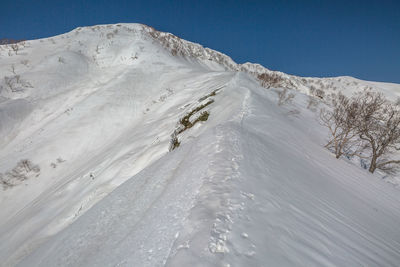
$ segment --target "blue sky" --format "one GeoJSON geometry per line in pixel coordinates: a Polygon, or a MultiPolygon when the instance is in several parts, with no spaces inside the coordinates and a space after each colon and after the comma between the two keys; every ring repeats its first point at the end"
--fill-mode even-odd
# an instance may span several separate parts
{"type": "Polygon", "coordinates": [[[296,1],[211,1],[207,0],[197,1],[163,1],[149,0],[145,1],[125,0],[121,1],[91,0],[81,1],[33,0],[29,1],[11,0],[2,0],[0,15],[0,38],[25,39],[32,39],[52,36],[66,32],[80,26],[124,22],[135,22],[150,25],[161,31],[167,31],[185,39],[195,42],[227,54],[239,63],[248,62],[257,62],[268,68],[302,76],[317,76],[321,77],[347,75],[369,80],[395,82],[400,83],[400,1],[314,1],[310,0],[296,1]]]}

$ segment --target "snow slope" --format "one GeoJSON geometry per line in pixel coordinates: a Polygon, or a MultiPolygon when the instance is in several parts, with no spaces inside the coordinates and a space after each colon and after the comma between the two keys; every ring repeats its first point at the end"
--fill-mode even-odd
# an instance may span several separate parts
{"type": "Polygon", "coordinates": [[[350,77],[326,78],[302,78],[268,70],[259,65],[235,63],[226,55],[139,24],[119,24],[80,28],[66,34],[47,39],[30,41],[16,54],[7,46],[0,46],[0,76],[15,78],[11,88],[7,79],[2,80],[0,95],[0,173],[5,173],[14,167],[19,160],[27,158],[40,167],[40,172],[0,192],[0,261],[2,266],[291,266],[396,266],[400,260],[399,202],[400,196],[397,188],[346,160],[337,160],[323,147],[326,131],[317,123],[315,113],[306,108],[307,96],[312,86],[328,91],[343,90],[353,91],[369,87],[384,91],[392,99],[400,95],[400,85],[360,81],[350,77]],[[177,135],[181,145],[170,152],[171,135],[179,128],[180,119],[200,106],[210,114],[208,119],[177,135]],[[275,89],[264,89],[258,78],[263,72],[278,78],[271,83],[261,83],[265,87],[286,87],[298,90],[293,105],[278,106],[275,89]]]}

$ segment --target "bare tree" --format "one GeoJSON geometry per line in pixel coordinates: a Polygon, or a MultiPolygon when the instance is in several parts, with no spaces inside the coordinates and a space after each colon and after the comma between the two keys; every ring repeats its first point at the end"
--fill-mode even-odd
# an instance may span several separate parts
{"type": "Polygon", "coordinates": [[[20,48],[18,44],[19,43],[14,43],[16,44],[12,44],[10,45],[16,56],[17,54],[18,56],[18,52],[20,48]]]}
{"type": "Polygon", "coordinates": [[[278,104],[279,106],[290,103],[293,99],[296,96],[292,93],[288,93],[288,89],[286,88],[282,89],[284,90],[278,91],[278,104]]]}
{"type": "Polygon", "coordinates": [[[320,119],[323,125],[329,129],[330,134],[330,138],[325,147],[334,151],[337,159],[343,155],[356,156],[370,160],[369,170],[372,174],[377,168],[386,171],[392,171],[400,164],[400,160],[393,159],[393,152],[400,150],[400,106],[387,100],[382,93],[374,92],[368,89],[355,94],[349,98],[341,94],[332,94],[331,99],[332,109],[328,110],[322,109],[320,115],[320,119]]]}
{"type": "Polygon", "coordinates": [[[389,171],[395,168],[396,164],[400,164],[400,160],[394,160],[390,157],[395,150],[400,150],[400,107],[387,100],[382,93],[380,93],[369,91],[364,91],[363,93],[358,95],[357,100],[359,101],[360,105],[359,111],[360,117],[357,124],[357,129],[359,133],[359,138],[368,143],[370,150],[370,165],[369,170],[372,174],[377,169],[389,171]]]}
{"type": "Polygon", "coordinates": [[[331,101],[332,109],[321,109],[320,114],[320,121],[322,125],[328,128],[330,135],[329,142],[324,146],[327,148],[334,151],[336,158],[340,158],[344,154],[349,156],[358,154],[363,147],[361,143],[358,139],[358,135],[356,123],[359,119],[358,112],[358,103],[340,93],[331,95],[331,101]]]}

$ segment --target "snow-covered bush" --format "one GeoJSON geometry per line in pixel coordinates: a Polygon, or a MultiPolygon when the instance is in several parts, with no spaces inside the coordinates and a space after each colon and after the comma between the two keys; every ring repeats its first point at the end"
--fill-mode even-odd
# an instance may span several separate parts
{"type": "Polygon", "coordinates": [[[12,92],[19,92],[23,91],[27,88],[33,88],[33,87],[30,83],[23,79],[22,79],[20,75],[14,75],[12,76],[5,76],[4,79],[4,83],[7,88],[12,92]]]}
{"type": "Polygon", "coordinates": [[[15,186],[33,176],[38,176],[40,172],[40,167],[37,165],[33,164],[30,160],[26,159],[21,159],[14,168],[8,171],[4,174],[0,174],[0,183],[5,191],[7,188],[15,186]]]}

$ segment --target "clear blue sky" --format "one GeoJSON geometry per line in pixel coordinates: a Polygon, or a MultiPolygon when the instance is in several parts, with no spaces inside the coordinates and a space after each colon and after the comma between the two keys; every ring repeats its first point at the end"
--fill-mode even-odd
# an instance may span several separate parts
{"type": "Polygon", "coordinates": [[[400,83],[400,0],[394,1],[334,1],[299,1],[220,1],[216,0],[188,1],[162,1],[150,0],[144,1],[126,0],[122,1],[90,0],[82,1],[33,0],[29,1],[11,0],[2,0],[0,7],[0,38],[25,39],[32,39],[51,36],[69,31],[79,26],[124,22],[135,22],[150,25],[161,31],[167,31],[185,39],[195,42],[230,55],[237,63],[250,62],[257,62],[268,68],[302,76],[331,76],[348,75],[368,80],[395,82],[400,83]]]}

